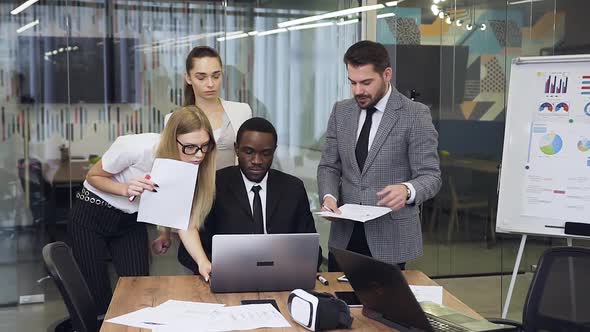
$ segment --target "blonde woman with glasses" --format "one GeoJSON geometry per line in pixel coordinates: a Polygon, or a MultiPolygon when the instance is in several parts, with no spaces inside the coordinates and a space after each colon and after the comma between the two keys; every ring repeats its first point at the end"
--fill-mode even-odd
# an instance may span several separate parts
{"type": "MultiPolygon", "coordinates": [[[[140,276],[149,274],[149,250],[146,224],[137,222],[139,199],[129,200],[133,196],[139,198],[145,190],[157,191],[158,185],[148,178],[155,158],[169,158],[199,165],[198,178],[195,189],[189,230],[179,230],[179,236],[193,259],[199,263],[199,272],[207,281],[211,270],[211,264],[203,249],[198,232],[213,203],[215,186],[215,169],[216,145],[211,126],[205,114],[197,106],[186,106],[173,113],[161,134],[149,133],[130,135],[118,137],[99,162],[93,166],[88,173],[82,190],[77,194],[68,226],[69,240],[76,260],[95,300],[99,313],[105,313],[112,297],[112,292],[105,257],[110,256],[118,276],[140,276]]],[[[164,253],[170,244],[167,235],[161,235],[152,244],[157,253],[164,253]]]]}

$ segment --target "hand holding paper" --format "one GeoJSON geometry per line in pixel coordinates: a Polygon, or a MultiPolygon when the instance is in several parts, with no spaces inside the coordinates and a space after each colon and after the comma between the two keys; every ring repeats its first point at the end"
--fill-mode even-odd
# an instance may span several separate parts
{"type": "Polygon", "coordinates": [[[154,161],[150,179],[159,185],[157,192],[145,191],[141,196],[138,214],[138,221],[184,230],[188,229],[190,218],[198,171],[198,165],[193,164],[170,159],[158,159],[154,161]]]}
{"type": "Polygon", "coordinates": [[[330,212],[323,211],[321,212],[316,212],[315,214],[323,217],[352,220],[360,222],[364,222],[375,219],[393,211],[389,208],[385,207],[372,206],[353,204],[346,204],[342,206],[341,205],[340,210],[341,214],[330,212]]]}

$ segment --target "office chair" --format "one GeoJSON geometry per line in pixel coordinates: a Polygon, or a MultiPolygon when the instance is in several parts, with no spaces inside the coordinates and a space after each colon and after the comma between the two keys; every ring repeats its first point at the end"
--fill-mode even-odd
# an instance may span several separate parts
{"type": "Polygon", "coordinates": [[[42,164],[38,159],[32,158],[29,161],[28,165],[29,171],[29,175],[28,179],[25,178],[25,159],[18,159],[18,175],[24,192],[25,190],[27,181],[29,185],[29,196],[30,208],[33,219],[34,225],[42,224],[44,219],[46,219],[47,209],[46,210],[47,198],[47,188],[42,173],[42,164]]]}
{"type": "Polygon", "coordinates": [[[474,175],[468,170],[461,167],[450,165],[446,165],[442,170],[442,179],[443,183],[440,191],[434,199],[433,204],[433,210],[430,222],[429,232],[433,233],[437,220],[441,218],[443,210],[448,209],[449,215],[449,222],[447,232],[447,241],[451,243],[455,229],[458,229],[461,220],[468,230],[470,220],[469,217],[476,210],[484,211],[484,215],[486,222],[485,234],[487,235],[488,231],[493,235],[493,230],[489,220],[493,218],[487,197],[481,193],[473,192],[474,187],[473,184],[474,175]]]}
{"type": "Polygon", "coordinates": [[[590,284],[587,279],[590,274],[590,248],[572,247],[557,247],[546,250],[540,258],[536,272],[529,288],[523,312],[523,320],[522,324],[500,319],[490,320],[496,323],[500,323],[512,325],[524,332],[540,331],[563,332],[590,332],[590,284]]]}
{"type": "Polygon", "coordinates": [[[58,287],[70,315],[70,322],[65,321],[58,324],[61,332],[69,323],[75,332],[94,332],[98,331],[102,322],[98,317],[94,300],[74,258],[70,249],[64,242],[54,242],[45,245],[42,251],[44,262],[50,274],[58,287]]]}

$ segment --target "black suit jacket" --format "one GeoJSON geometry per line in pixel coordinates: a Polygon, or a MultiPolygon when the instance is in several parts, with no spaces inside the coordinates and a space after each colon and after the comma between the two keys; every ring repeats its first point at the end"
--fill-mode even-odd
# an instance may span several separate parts
{"type": "MultiPolygon", "coordinates": [[[[216,195],[212,209],[205,222],[204,227],[200,232],[202,242],[207,255],[211,258],[211,245],[213,234],[252,234],[256,233],[251,209],[242,175],[238,166],[231,166],[217,171],[216,178],[216,195]]],[[[317,233],[311,212],[307,194],[302,181],[295,177],[271,168],[268,175],[266,200],[266,229],[268,234],[302,233],[317,233]]],[[[199,268],[181,243],[178,254],[179,262],[197,274],[199,268]]],[[[318,262],[318,268],[322,261],[321,247],[318,262]]]]}

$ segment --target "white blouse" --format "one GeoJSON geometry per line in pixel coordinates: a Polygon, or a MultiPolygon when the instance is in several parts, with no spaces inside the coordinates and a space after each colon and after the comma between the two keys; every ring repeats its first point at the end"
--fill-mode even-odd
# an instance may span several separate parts
{"type": "MultiPolygon", "coordinates": [[[[143,134],[127,135],[118,137],[108,150],[106,151],[101,159],[103,170],[109,173],[114,174],[112,179],[120,183],[127,183],[134,179],[142,177],[151,172],[152,167],[155,157],[155,152],[160,141],[160,134],[152,133],[145,133],[143,134]]],[[[104,192],[94,187],[85,180],[84,187],[104,200],[116,208],[127,213],[134,213],[138,211],[139,199],[130,202],[127,197],[117,195],[104,192]]]]}

